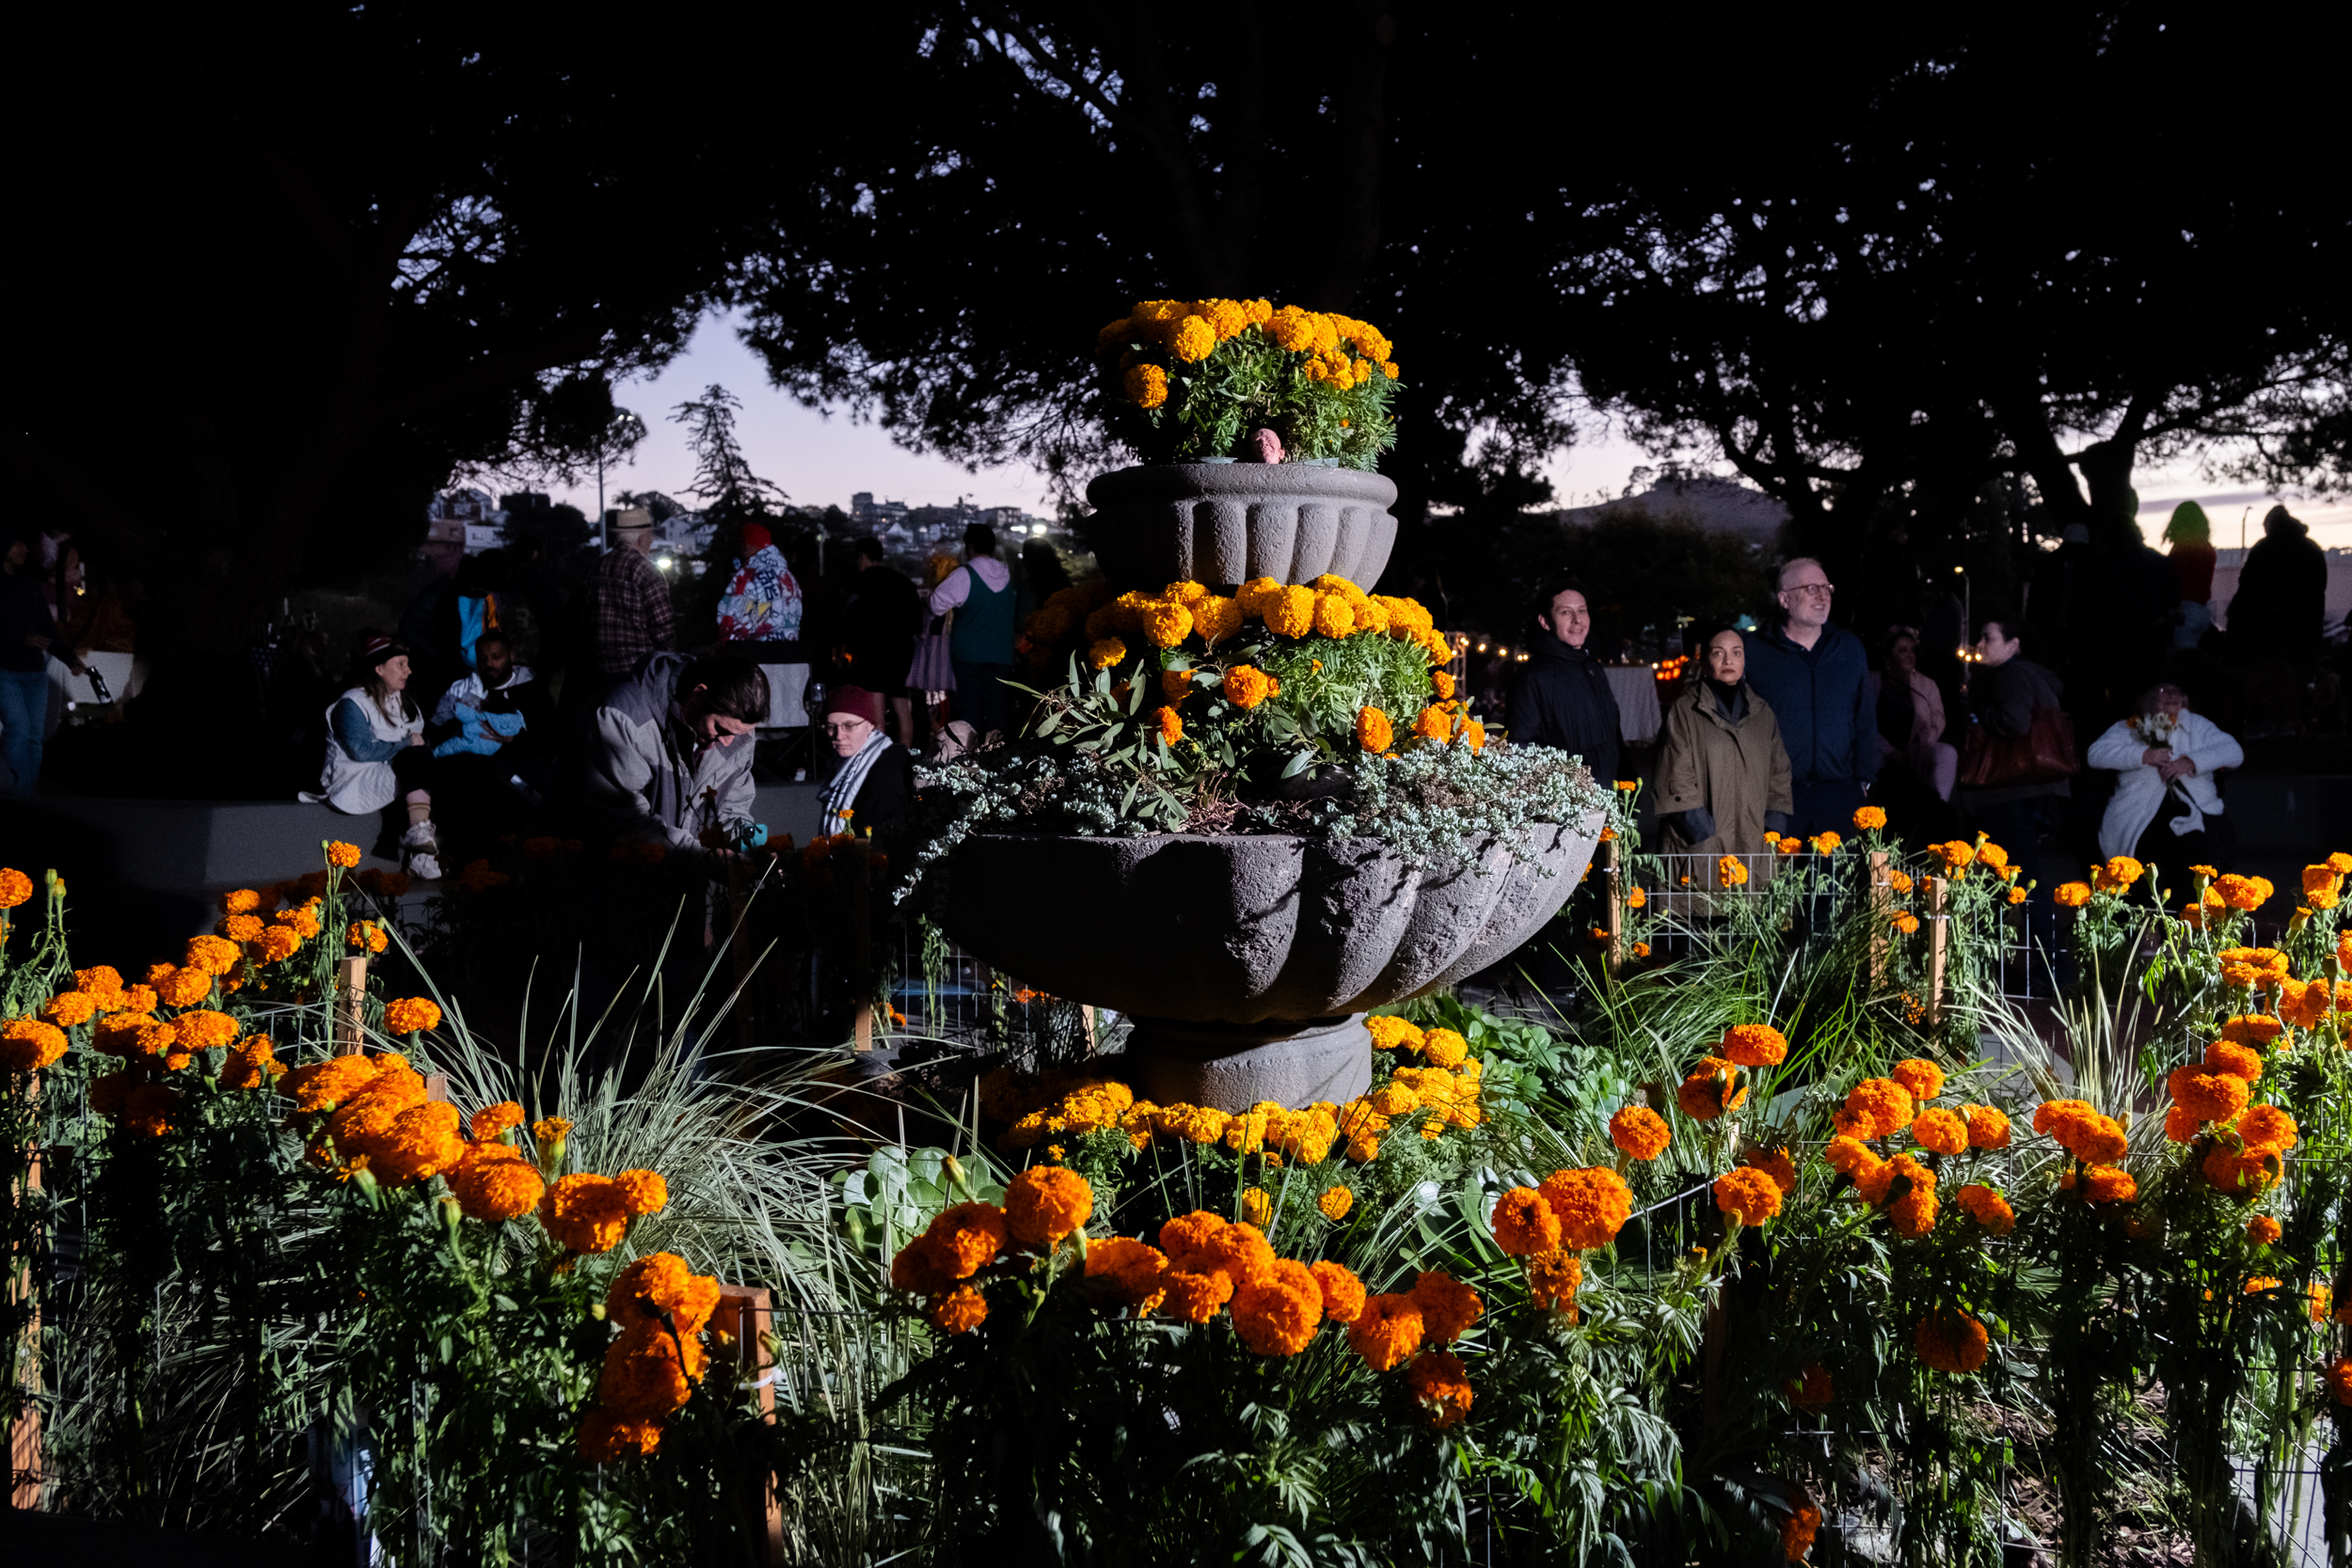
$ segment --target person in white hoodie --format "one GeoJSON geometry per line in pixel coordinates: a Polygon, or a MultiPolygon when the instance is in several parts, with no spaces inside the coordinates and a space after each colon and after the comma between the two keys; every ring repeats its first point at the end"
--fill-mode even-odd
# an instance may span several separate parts
{"type": "Polygon", "coordinates": [[[2170,869],[2218,863],[2221,852],[2214,841],[2224,809],[2216,777],[2221,769],[2244,765],[2241,745],[2207,719],[2189,710],[2183,689],[2167,682],[2148,689],[2136,704],[2136,717],[2113,723],[2088,750],[2089,767],[2116,771],[2120,776],[2103,819],[2099,839],[2101,855],[2110,858],[2126,855],[2170,869]]]}

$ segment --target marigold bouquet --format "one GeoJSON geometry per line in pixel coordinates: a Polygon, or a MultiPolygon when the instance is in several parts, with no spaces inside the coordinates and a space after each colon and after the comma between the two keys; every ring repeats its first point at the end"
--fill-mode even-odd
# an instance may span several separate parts
{"type": "Polygon", "coordinates": [[[1398,377],[1392,346],[1379,329],[1347,316],[1254,300],[1143,301],[1099,331],[1095,349],[1106,420],[1149,462],[1234,458],[1258,432],[1271,432],[1279,446],[1247,453],[1260,461],[1326,460],[1369,471],[1396,439],[1390,406],[1398,377]]]}

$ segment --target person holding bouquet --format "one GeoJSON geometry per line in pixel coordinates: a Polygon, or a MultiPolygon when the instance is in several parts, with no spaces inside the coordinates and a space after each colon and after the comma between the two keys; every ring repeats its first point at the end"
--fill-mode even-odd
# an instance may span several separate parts
{"type": "Polygon", "coordinates": [[[2196,863],[2219,864],[2227,852],[2217,844],[2224,809],[2216,775],[2223,768],[2243,766],[2240,743],[2211,721],[2190,710],[2183,689],[2169,682],[2148,689],[2135,705],[2135,715],[2112,724],[2088,750],[2089,766],[2118,772],[2117,784],[2103,818],[2099,840],[2102,857],[2128,856],[2172,870],[2196,863]]]}

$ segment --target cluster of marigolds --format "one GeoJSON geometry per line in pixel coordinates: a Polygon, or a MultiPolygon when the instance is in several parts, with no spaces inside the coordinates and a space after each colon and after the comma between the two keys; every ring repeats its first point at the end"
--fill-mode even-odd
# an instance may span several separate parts
{"type": "Polygon", "coordinates": [[[1126,400],[1146,410],[1164,405],[1170,391],[1167,368],[1149,359],[1162,355],[1187,366],[1208,361],[1220,345],[1248,335],[1263,336],[1288,353],[1308,356],[1300,370],[1306,378],[1343,392],[1378,376],[1393,382],[1399,373],[1389,340],[1369,324],[1337,313],[1309,311],[1295,306],[1275,307],[1267,300],[1206,299],[1194,301],[1155,300],[1136,303],[1128,315],[1104,325],[1096,335],[1097,358],[1118,373],[1126,400]]]}
{"type": "MultiPolygon", "coordinates": [[[[1366,594],[1356,583],[1327,573],[1304,585],[1285,585],[1264,576],[1243,584],[1229,597],[1191,580],[1169,583],[1156,595],[1132,592],[1116,595],[1102,583],[1058,591],[1031,617],[1023,629],[1023,651],[1034,665],[1050,664],[1057,651],[1084,638],[1086,662],[1095,670],[1112,669],[1130,659],[1130,640],[1159,652],[1162,705],[1152,712],[1151,722],[1170,746],[1184,737],[1185,705],[1203,693],[1245,714],[1282,693],[1279,679],[1250,663],[1216,660],[1216,648],[1254,623],[1285,641],[1381,637],[1418,647],[1434,667],[1450,663],[1455,652],[1426,609],[1413,599],[1366,594]],[[1198,640],[1200,652],[1185,649],[1187,640],[1198,640]]],[[[1433,697],[1407,727],[1411,737],[1443,743],[1460,739],[1476,751],[1485,745],[1485,729],[1454,696],[1453,675],[1438,667],[1429,673],[1433,697]]],[[[1364,706],[1356,715],[1355,738],[1362,752],[1385,755],[1397,745],[1396,720],[1376,706],[1364,706]]]]}
{"type": "MultiPolygon", "coordinates": [[[[505,1101],[466,1119],[402,1053],[353,1052],[289,1069],[267,1034],[245,1034],[237,1019],[210,1005],[247,987],[265,988],[271,972],[318,937],[328,873],[267,889],[228,893],[218,934],[189,938],[181,964],[156,963],[136,985],[107,965],[73,971],[73,986],[0,1027],[0,1076],[39,1071],[66,1057],[77,1030],[89,1049],[124,1064],[90,1081],[89,1104],[134,1134],[160,1138],[171,1133],[185,1092],[173,1074],[201,1074],[225,1092],[261,1091],[286,1102],[310,1160],[336,1180],[380,1189],[420,1188],[438,1177],[461,1214],[495,1226],[536,1215],[551,1268],[618,1248],[634,1221],[668,1206],[667,1181],[654,1170],[564,1174],[569,1120],[550,1116],[529,1126],[527,1145],[515,1141],[527,1117],[519,1103],[505,1101]]],[[[679,1259],[661,1252],[632,1261],[612,1283],[603,1311],[619,1331],[605,1354],[596,1405],[585,1413],[578,1436],[582,1456],[601,1464],[654,1452],[667,1418],[685,1403],[707,1359],[699,1338],[720,1299],[716,1278],[692,1275],[679,1259]]],[[[385,1005],[384,1031],[406,1037],[438,1027],[441,1009],[428,998],[401,998],[385,1005]]],[[[349,951],[379,954],[389,941],[377,924],[360,920],[344,933],[349,951]]],[[[32,890],[24,873],[0,868],[0,912],[23,905],[32,890]]],[[[357,847],[335,843],[326,851],[337,871],[357,863],[357,847]]],[[[370,891],[395,897],[403,889],[385,876],[370,891]]]]}
{"type": "MultiPolygon", "coordinates": [[[[1443,1028],[1422,1029],[1402,1017],[1379,1016],[1366,1020],[1375,1049],[1392,1062],[1385,1080],[1368,1093],[1343,1103],[1318,1102],[1295,1110],[1266,1101],[1237,1114],[1182,1102],[1163,1105],[1136,1098],[1124,1083],[1059,1069],[1029,1076],[1001,1066],[980,1080],[981,1111],[993,1120],[1009,1125],[998,1145],[1006,1149],[1043,1148],[1048,1161],[1060,1163],[1072,1139],[1117,1128],[1137,1151],[1159,1144],[1214,1146],[1253,1160],[1259,1171],[1321,1164],[1337,1151],[1357,1164],[1372,1162],[1400,1124],[1424,1141],[1436,1142],[1450,1128],[1473,1128],[1485,1119],[1480,1101],[1483,1067],[1458,1031],[1443,1028]]],[[[1324,1190],[1318,1207],[1335,1223],[1346,1214],[1354,1195],[1343,1183],[1324,1190]]],[[[1271,1206],[1270,1196],[1252,1188],[1244,1203],[1271,1206]]]]}

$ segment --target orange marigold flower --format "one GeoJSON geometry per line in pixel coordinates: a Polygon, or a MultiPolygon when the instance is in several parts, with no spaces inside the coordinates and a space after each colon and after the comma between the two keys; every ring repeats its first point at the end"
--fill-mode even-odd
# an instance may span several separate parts
{"type": "Polygon", "coordinates": [[[707,1355],[697,1338],[674,1335],[657,1323],[642,1322],[627,1329],[608,1349],[596,1394],[601,1406],[624,1418],[658,1419],[684,1406],[707,1364],[707,1355]]]}
{"type": "Polygon", "coordinates": [[[632,1216],[642,1216],[660,1212],[669,1202],[666,1180],[659,1173],[645,1169],[628,1169],[621,1172],[614,1180],[632,1216]]]}
{"type": "Polygon", "coordinates": [[[2256,1215],[2247,1223],[2247,1234],[2249,1241],[2257,1245],[2268,1245],[2277,1243],[2282,1234],[2282,1227],[2276,1218],[2268,1215],[2256,1215]]]}
{"type": "Polygon", "coordinates": [[[1797,1173],[1792,1153],[1785,1148],[1752,1149],[1742,1156],[1743,1163],[1769,1177],[1784,1195],[1793,1193],[1797,1185],[1797,1173]]]}
{"type": "Polygon", "coordinates": [[[357,867],[362,855],[358,846],[343,841],[330,841],[325,845],[325,858],[330,865],[345,869],[357,867]]]}
{"type": "Polygon", "coordinates": [[[118,1010],[124,996],[124,986],[119,973],[110,966],[102,965],[74,972],[77,990],[95,996],[100,1009],[118,1010]]]}
{"type": "Polygon", "coordinates": [[[1653,1161],[1668,1147],[1671,1140],[1670,1129],[1664,1119],[1645,1106],[1629,1105],[1614,1113],[1609,1125],[1612,1141],[1615,1147],[1636,1160],[1653,1161]]]}
{"type": "Polygon", "coordinates": [[[1717,1049],[1717,1053],[1736,1065],[1752,1068],[1776,1065],[1786,1059],[1788,1042],[1779,1030],[1767,1024],[1736,1024],[1727,1028],[1717,1049]]]}
{"type": "Polygon", "coordinates": [[[2241,1078],[2250,1084],[2260,1080],[2263,1069],[2263,1059],[2260,1053],[2251,1048],[2225,1038],[2211,1043],[2203,1054],[2202,1065],[2210,1071],[2241,1078]]]}
{"type": "Polygon", "coordinates": [[[2167,1077],[2167,1087],[2175,1102],[2201,1121],[2226,1121],[2233,1118],[2248,1101],[2251,1088],[2247,1079],[2227,1071],[2213,1071],[2197,1065],[2184,1065],[2173,1069],[2167,1077]]]}
{"type": "Polygon", "coordinates": [[[1910,1126],[1915,1114],[1912,1094],[1902,1084],[1891,1078],[1864,1079],[1850,1093],[1834,1120],[1836,1131],[1868,1142],[1890,1136],[1910,1126]]]}
{"type": "Polygon", "coordinates": [[[578,1452],[584,1461],[596,1465],[616,1464],[653,1455],[660,1448],[663,1428],[660,1419],[622,1418],[599,1406],[590,1408],[582,1417],[577,1438],[578,1452]]]}
{"type": "Polygon", "coordinates": [[[384,953],[389,944],[389,937],[378,923],[365,920],[352,923],[347,927],[346,943],[348,947],[373,954],[384,953]]]}
{"type": "Polygon", "coordinates": [[[1499,1197],[1489,1221],[1498,1246],[1509,1256],[1527,1256],[1560,1246],[1562,1225],[1540,1192],[1534,1187],[1513,1187],[1499,1197]]]}
{"type": "Polygon", "coordinates": [[[2280,1151],[2275,1148],[2248,1148],[2240,1150],[2224,1142],[2212,1148],[2201,1163],[2201,1172],[2210,1186],[2223,1195],[2249,1203],[2259,1197],[2279,1180],[2283,1169],[2280,1151]]]}
{"type": "Polygon", "coordinates": [[[273,1041],[266,1036],[253,1036],[242,1041],[229,1053],[218,1081],[220,1087],[226,1090],[245,1090],[266,1086],[289,1070],[275,1058],[273,1041]]]}
{"type": "Polygon", "coordinates": [[[1739,1081],[1739,1071],[1733,1064],[1716,1057],[1705,1057],[1677,1088],[1677,1104],[1685,1116],[1704,1123],[1737,1109],[1748,1097],[1748,1088],[1739,1081]]]}
{"type": "Polygon", "coordinates": [[[200,935],[187,939],[183,961],[188,970],[198,970],[214,976],[228,974],[235,970],[242,957],[237,944],[217,936],[200,935]]]}
{"type": "Polygon", "coordinates": [[[2060,1177],[2060,1188],[2074,1192],[2088,1203],[2120,1203],[2133,1201],[2137,1196],[2137,1181],[2130,1174],[2109,1164],[2086,1164],[2078,1177],[2071,1170],[2060,1177]]]}
{"type": "Polygon", "coordinates": [[[1786,1560],[1801,1563],[1806,1560],[1822,1519],[1820,1509],[1807,1499],[1796,1502],[1782,1528],[1781,1544],[1786,1560]]]}
{"type": "Polygon", "coordinates": [[[1982,1323],[1969,1315],[1944,1307],[1920,1318],[1914,1342],[1922,1361],[1933,1370],[1962,1374],[1974,1372],[1983,1365],[1989,1352],[1989,1336],[1982,1323]]]}
{"type": "Polygon", "coordinates": [[[20,907],[30,899],[34,885],[27,875],[13,868],[0,868],[0,911],[20,907]]]}
{"type": "Polygon", "coordinates": [[[1943,1090],[1945,1075],[1936,1064],[1921,1058],[1906,1058],[1897,1063],[1889,1075],[1907,1091],[1915,1101],[1924,1102],[1938,1098],[1943,1090]]]}
{"type": "Polygon", "coordinates": [[[1368,1298],[1366,1290],[1357,1275],[1341,1264],[1328,1260],[1318,1260],[1310,1266],[1310,1272],[1322,1292],[1324,1315],[1327,1321],[1350,1324],[1360,1316],[1368,1298]]]}
{"type": "Polygon", "coordinates": [[[1226,698],[1237,707],[1248,710],[1260,705],[1275,694],[1277,684],[1273,678],[1261,670],[1248,665],[1240,665],[1229,670],[1222,678],[1221,689],[1226,698]]]}
{"type": "Polygon", "coordinates": [[[2226,874],[2216,879],[2213,889],[2227,907],[2243,911],[2251,911],[2258,909],[2274,895],[2274,887],[2266,879],[2226,874]]]}
{"type": "Polygon", "coordinates": [[[441,1021],[441,1010],[436,1002],[423,998],[405,998],[387,1003],[384,1018],[384,1026],[387,1032],[398,1035],[406,1035],[436,1028],[441,1021]]]}
{"type": "Polygon", "coordinates": [[[1234,1293],[1234,1285],[1228,1275],[1218,1272],[1203,1274],[1176,1270],[1167,1275],[1162,1310],[1184,1322],[1202,1323],[1209,1321],[1234,1293]]]}
{"type": "Polygon", "coordinates": [[[2052,895],[2055,902],[2061,907],[2079,908],[2086,906],[2092,895],[2092,890],[2090,884],[2084,881],[2070,881],[2058,885],[2054,891],[2052,895]]]}
{"type": "Polygon", "coordinates": [[[631,1216],[625,1197],[617,1183],[603,1176],[581,1173],[564,1176],[548,1191],[541,1209],[542,1219],[556,1241],[568,1251],[580,1254],[599,1254],[611,1251],[624,1238],[631,1216]]]}
{"type": "Polygon", "coordinates": [[[1749,879],[1749,874],[1742,861],[1735,855],[1725,855],[1719,858],[1716,869],[1719,887],[1727,888],[1745,884],[1749,879]]]}
{"type": "Polygon", "coordinates": [[[1423,1033],[1421,1048],[1425,1058],[1432,1066],[1451,1070],[1461,1066],[1468,1054],[1468,1041],[1459,1032],[1442,1027],[1433,1027],[1423,1033]]]}
{"type": "Polygon", "coordinates": [[[508,1101],[491,1105],[474,1114],[469,1122],[470,1136],[477,1142],[496,1141],[509,1129],[522,1125],[525,1119],[524,1112],[517,1101],[508,1101]]]}
{"type": "Polygon", "coordinates": [[[2004,1112],[1993,1106],[1970,1104],[1960,1108],[1967,1122],[1969,1147],[1979,1149],[1998,1149],[2010,1147],[2011,1136],[2010,1119],[2004,1112]]]}
{"type": "Polygon", "coordinates": [[[1887,818],[1885,812],[1881,808],[1866,805],[1853,813],[1852,825],[1857,831],[1867,832],[1882,830],[1886,826],[1887,818]]]}
{"type": "MultiPolygon", "coordinates": [[[[1236,1290],[1232,1299],[1232,1313],[1236,1333],[1252,1352],[1261,1355],[1294,1355],[1304,1350],[1324,1319],[1324,1303],[1320,1287],[1309,1274],[1303,1284],[1286,1275],[1272,1275],[1236,1290]]],[[[1290,1266],[1304,1275],[1303,1267],[1294,1264],[1290,1266]]]]}
{"type": "Polygon", "coordinates": [[[2110,858],[2095,873],[2098,884],[2102,891],[2124,892],[2134,886],[2145,874],[2145,866],[2135,858],[2126,855],[2110,858]]]}
{"type": "Polygon", "coordinates": [[[52,1065],[67,1054],[68,1041],[65,1033],[55,1025],[31,1017],[19,1017],[0,1026],[0,1076],[36,1072],[52,1065]]]}
{"type": "Polygon", "coordinates": [[[1540,1186],[1541,1196],[1560,1223],[1562,1244],[1575,1251],[1611,1245],[1630,1216],[1630,1191],[1621,1177],[1606,1165],[1553,1172],[1540,1186]]]}
{"type": "Polygon", "coordinates": [[[2015,1214],[2003,1195],[1990,1187],[1971,1183],[1959,1188],[1956,1198],[1962,1209],[1990,1233],[1996,1236],[2009,1235],[2014,1227],[2015,1214]]]}
{"type": "Polygon", "coordinates": [[[469,1148],[448,1180],[464,1214],[487,1223],[504,1223],[538,1208],[546,1196],[546,1183],[536,1165],[506,1145],[475,1145],[469,1148]]]}
{"type": "Polygon", "coordinates": [[[1415,1401],[1424,1410],[1434,1430],[1447,1430],[1466,1418],[1473,1402],[1473,1391],[1461,1360],[1449,1352],[1432,1350],[1416,1357],[1407,1371],[1407,1385],[1415,1401]]]}
{"type": "Polygon", "coordinates": [[[61,1028],[71,1028],[88,1022],[98,1011],[99,999],[88,991],[75,990],[60,993],[49,999],[40,1009],[40,1018],[61,1028]]]}
{"type": "Polygon", "coordinates": [[[1934,1152],[1947,1155],[1959,1155],[1970,1148],[1967,1123],[1960,1114],[1948,1110],[1931,1109],[1918,1113],[1911,1130],[1913,1138],[1923,1147],[1934,1152]]]}
{"type": "Polygon", "coordinates": [[[1034,1166],[1017,1175],[1008,1186],[1004,1208],[1007,1227],[1012,1238],[1032,1248],[1048,1248],[1085,1225],[1093,1212],[1094,1196],[1086,1179],[1063,1167],[1034,1166]]]}
{"type": "Polygon", "coordinates": [[[1790,1402],[1801,1407],[1820,1407],[1833,1402],[1836,1397],[1833,1378],[1827,1369],[1819,1362],[1805,1364],[1800,1375],[1790,1379],[1788,1388],[1790,1402]]]}
{"type": "Polygon", "coordinates": [[[934,1326],[950,1335],[961,1335],[979,1326],[987,1317],[988,1307],[985,1298],[976,1288],[965,1284],[932,1302],[927,1309],[926,1317],[934,1326]]]}
{"type": "Polygon", "coordinates": [[[2298,1129],[2293,1117],[2284,1110],[2275,1105],[2263,1104],[2247,1107],[2236,1118],[2236,1130],[2247,1149],[2273,1149],[2280,1151],[2293,1148],[2298,1140],[2298,1129]]]}
{"type": "Polygon", "coordinates": [[[1174,708],[1163,705],[1154,711],[1153,721],[1158,736],[1164,745],[1173,746],[1184,737],[1184,727],[1181,717],[1174,708]]]}
{"type": "Polygon", "coordinates": [[[1581,1287],[1582,1262],[1576,1253],[1561,1248],[1531,1256],[1525,1262],[1531,1304],[1541,1309],[1567,1312],[1570,1323],[1577,1320],[1576,1297],[1581,1287]]]}
{"type": "Polygon", "coordinates": [[[1348,1327],[1348,1346],[1375,1371],[1387,1371],[1398,1366],[1421,1348],[1426,1329],[1420,1307],[1409,1294],[1383,1293],[1368,1297],[1359,1314],[1348,1327]]]}
{"type": "Polygon", "coordinates": [[[1711,1189],[1719,1209],[1738,1224],[1757,1226],[1781,1212],[1783,1196],[1781,1187],[1767,1172],[1744,1165],[1717,1178],[1711,1189]]]}
{"type": "Polygon", "coordinates": [[[401,1111],[368,1150],[371,1170],[384,1184],[396,1186],[426,1179],[457,1166],[467,1147],[458,1131],[460,1115],[455,1106],[445,1102],[427,1102],[401,1111]]]}
{"type": "Polygon", "coordinates": [[[1099,1279],[1123,1304],[1146,1312],[1156,1308],[1164,1298],[1169,1260],[1159,1250],[1132,1238],[1115,1237],[1089,1244],[1084,1274],[1089,1279],[1099,1279]]]}
{"type": "Polygon", "coordinates": [[[1393,745],[1393,730],[1388,716],[1376,707],[1366,706],[1359,709],[1356,721],[1356,735],[1360,750],[1376,754],[1388,752],[1393,745]]]}
{"type": "Polygon", "coordinates": [[[1410,1296],[1422,1312],[1426,1342],[1441,1345],[1452,1343],[1475,1323],[1483,1314],[1483,1303],[1473,1289],[1441,1271],[1419,1273],[1410,1296]]]}

